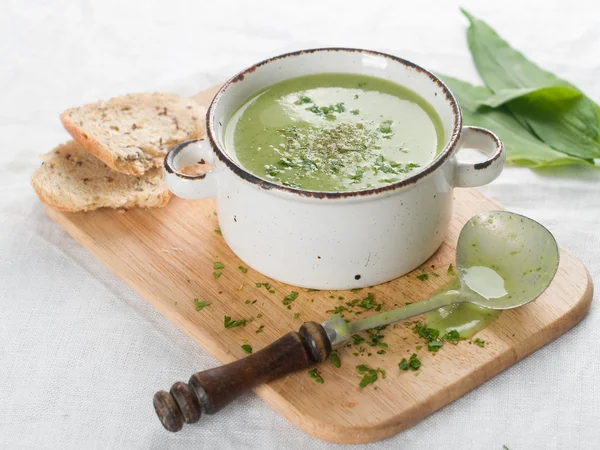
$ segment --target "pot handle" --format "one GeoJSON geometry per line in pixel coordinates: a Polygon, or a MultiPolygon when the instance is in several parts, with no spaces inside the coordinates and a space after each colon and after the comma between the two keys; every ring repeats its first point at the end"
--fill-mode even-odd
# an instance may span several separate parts
{"type": "Polygon", "coordinates": [[[199,199],[214,198],[217,194],[217,174],[212,169],[202,174],[196,175],[189,175],[180,171],[181,168],[194,164],[206,164],[213,165],[215,161],[215,156],[210,146],[209,142],[205,139],[185,141],[177,145],[170,150],[165,157],[164,162],[163,175],[169,190],[179,197],[192,200],[199,199]]]}
{"type": "Polygon", "coordinates": [[[472,187],[484,185],[489,183],[496,179],[500,174],[504,166],[505,156],[504,145],[496,135],[487,129],[471,126],[464,126],[462,130],[458,146],[460,148],[472,148],[480,151],[484,153],[489,157],[485,160],[480,162],[469,162],[461,161],[455,157],[454,182],[454,187],[472,187]]]}

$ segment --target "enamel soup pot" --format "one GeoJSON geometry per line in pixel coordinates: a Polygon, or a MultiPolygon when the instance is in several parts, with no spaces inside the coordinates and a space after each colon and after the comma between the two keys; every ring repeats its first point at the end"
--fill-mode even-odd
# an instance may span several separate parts
{"type": "Polygon", "coordinates": [[[296,286],[319,289],[350,289],[379,284],[401,276],[425,262],[443,242],[451,219],[454,188],[480,186],[492,181],[502,172],[505,156],[502,143],[493,133],[482,128],[463,126],[460,108],[454,96],[441,80],[428,71],[408,61],[386,54],[364,50],[337,48],[324,48],[281,55],[252,66],[231,79],[218,91],[207,112],[207,134],[205,139],[185,142],[174,147],[165,158],[164,174],[169,188],[175,195],[188,199],[216,198],[218,218],[223,237],[236,255],[247,265],[269,277],[296,286]],[[283,80],[300,76],[327,72],[370,75],[392,81],[419,94],[437,111],[443,125],[445,145],[436,158],[418,172],[398,182],[376,188],[346,192],[319,192],[281,186],[253,175],[240,165],[233,151],[224,146],[224,129],[230,117],[254,93],[283,80]],[[473,148],[485,154],[486,160],[479,162],[461,161],[456,155],[460,148],[473,148]],[[209,164],[213,168],[202,175],[186,175],[179,169],[197,163],[209,164]]]}

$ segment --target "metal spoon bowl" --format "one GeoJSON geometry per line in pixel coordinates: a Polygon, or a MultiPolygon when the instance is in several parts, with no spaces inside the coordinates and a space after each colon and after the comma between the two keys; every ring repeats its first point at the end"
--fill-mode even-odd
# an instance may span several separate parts
{"type": "Polygon", "coordinates": [[[468,289],[477,293],[476,287],[469,283],[468,269],[474,267],[486,267],[495,271],[504,281],[506,296],[489,299],[482,295],[469,296],[469,302],[491,309],[507,309],[521,306],[534,300],[547,289],[555,275],[559,264],[559,252],[557,243],[550,231],[536,221],[518,214],[505,211],[493,211],[478,214],[469,220],[460,233],[456,253],[456,263],[462,290],[468,289]]]}
{"type": "Polygon", "coordinates": [[[543,226],[537,222],[521,215],[505,211],[492,211],[475,215],[465,224],[459,236],[456,251],[456,266],[459,282],[459,288],[439,292],[424,300],[387,312],[381,313],[358,321],[347,323],[337,315],[322,324],[334,345],[343,343],[354,333],[413,317],[438,308],[461,302],[469,302],[485,308],[497,310],[519,307],[536,299],[547,289],[555,275],[559,265],[559,252],[557,243],[551,233],[543,226]]]}

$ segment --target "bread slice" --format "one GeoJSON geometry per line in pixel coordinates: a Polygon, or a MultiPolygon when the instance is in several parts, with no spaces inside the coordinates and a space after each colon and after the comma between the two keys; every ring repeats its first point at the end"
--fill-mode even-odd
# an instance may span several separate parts
{"type": "Polygon", "coordinates": [[[151,169],[141,176],[129,176],[113,170],[88,152],[76,142],[70,141],[41,156],[43,165],[32,174],[31,182],[41,201],[64,211],[88,211],[103,207],[124,208],[140,207],[144,208],[163,207],[168,203],[171,195],[163,180],[160,168],[151,169]]]}
{"type": "Polygon", "coordinates": [[[200,138],[204,133],[204,121],[205,109],[192,100],[175,94],[153,93],[139,93],[126,95],[68,110],[61,114],[61,121],[74,140],[110,167],[120,172],[132,175],[140,175],[153,168],[161,166],[165,155],[173,146],[186,140],[200,138]]]}

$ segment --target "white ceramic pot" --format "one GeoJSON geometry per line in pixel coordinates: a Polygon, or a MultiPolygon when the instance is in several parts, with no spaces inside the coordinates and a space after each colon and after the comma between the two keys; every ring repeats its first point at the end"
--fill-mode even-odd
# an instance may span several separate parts
{"type": "Polygon", "coordinates": [[[243,71],[224,84],[214,98],[207,113],[207,138],[183,143],[171,150],[165,159],[165,177],[169,188],[175,195],[189,199],[216,198],[218,218],[223,237],[238,257],[247,265],[271,278],[297,286],[320,289],[349,289],[379,284],[407,273],[426,261],[443,242],[452,214],[453,188],[477,186],[491,182],[501,173],[505,157],[501,141],[490,131],[474,127],[463,127],[459,105],[451,92],[436,76],[417,65],[393,56],[366,50],[327,48],[290,53],[264,61],[243,71]],[[435,108],[443,124],[446,141],[444,148],[431,163],[409,178],[382,187],[352,192],[316,192],[281,186],[255,176],[240,165],[232,151],[224,146],[224,127],[231,116],[252,94],[282,80],[304,75],[327,72],[364,74],[393,81],[418,93],[435,108]],[[470,163],[457,160],[456,153],[462,147],[478,149],[488,156],[484,162],[470,163]],[[200,176],[187,176],[178,169],[202,161],[212,166],[211,170],[200,176]]]}

